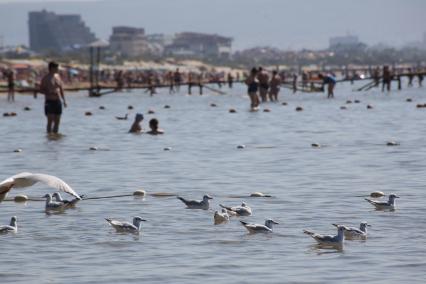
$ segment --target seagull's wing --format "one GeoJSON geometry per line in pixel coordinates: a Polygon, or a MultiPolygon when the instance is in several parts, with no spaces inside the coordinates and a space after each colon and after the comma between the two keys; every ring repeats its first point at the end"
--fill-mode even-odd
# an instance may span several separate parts
{"type": "Polygon", "coordinates": [[[0,193],[2,193],[6,190],[8,191],[10,186],[14,184],[14,180],[12,176],[11,178],[9,178],[5,180],[0,183],[0,193]]]}
{"type": "Polygon", "coordinates": [[[79,195],[66,183],[64,181],[57,177],[45,174],[22,173],[12,177],[14,180],[14,187],[27,187],[32,185],[38,182],[41,182],[47,185],[56,189],[67,193],[79,199],[81,199],[79,195]]]}

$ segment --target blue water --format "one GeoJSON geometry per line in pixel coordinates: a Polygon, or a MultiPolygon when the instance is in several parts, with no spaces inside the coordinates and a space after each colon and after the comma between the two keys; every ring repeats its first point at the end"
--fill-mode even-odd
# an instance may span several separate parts
{"type": "MultiPolygon", "coordinates": [[[[64,110],[60,131],[64,134],[62,139],[53,141],[46,138],[42,98],[34,99],[30,96],[17,96],[15,104],[6,103],[6,96],[0,97],[0,113],[15,111],[18,117],[0,117],[0,180],[24,171],[47,173],[61,177],[79,193],[94,197],[131,193],[143,187],[148,193],[165,192],[200,199],[206,192],[214,197],[209,211],[185,210],[183,204],[174,197],[119,198],[81,201],[75,210],[68,210],[63,214],[45,215],[43,202],[30,202],[23,204],[4,202],[0,204],[0,224],[6,224],[14,214],[18,217],[18,234],[1,236],[0,283],[308,283],[424,283],[426,276],[426,234],[425,183],[426,153],[425,149],[426,109],[416,109],[416,103],[426,103],[425,89],[415,88],[385,94],[375,91],[364,93],[351,91],[356,85],[338,85],[335,100],[327,100],[324,94],[291,94],[284,89],[279,100],[288,102],[287,106],[270,102],[260,106],[272,112],[248,112],[249,101],[244,88],[238,86],[223,96],[210,92],[202,96],[196,95],[170,95],[164,90],[152,98],[141,91],[112,94],[99,98],[88,98],[85,93],[67,94],[69,108],[64,110]],[[224,225],[213,225],[213,214],[220,204],[237,205],[244,201],[253,208],[253,216],[240,219],[263,224],[265,218],[272,218],[280,223],[271,235],[249,235],[236,217],[224,225]],[[313,239],[303,234],[303,228],[330,235],[336,233],[333,222],[357,227],[362,220],[372,224],[367,241],[346,241],[342,251],[321,249],[315,246],[313,239]],[[137,214],[146,219],[140,237],[116,233],[103,219],[109,217],[130,221],[137,214]],[[150,118],[156,117],[165,131],[164,136],[132,135],[127,132],[137,111],[145,114],[143,125],[146,130],[150,118]],[[399,195],[396,212],[375,211],[363,198],[378,190],[399,195]],[[234,198],[235,195],[246,196],[257,191],[272,194],[272,198],[234,198]],[[114,116],[123,116],[127,111],[132,119],[125,121],[116,120],[114,116]],[[386,141],[398,141],[401,146],[387,147],[386,141]],[[348,99],[359,99],[361,103],[345,104],[348,99]],[[324,146],[318,149],[310,147],[313,142],[324,146]],[[304,111],[296,113],[295,106],[302,106],[304,111]],[[238,113],[228,113],[229,108],[235,108],[238,113]],[[134,110],[128,112],[127,105],[134,105],[134,110]],[[32,111],[23,111],[24,106],[30,106],[32,111]],[[154,109],[156,114],[147,114],[148,109],[154,109]],[[16,148],[22,148],[22,153],[13,153],[16,148]],[[98,147],[99,151],[89,151],[92,146],[98,147]],[[83,115],[87,111],[94,113],[90,117],[83,115]],[[217,103],[217,108],[210,107],[210,103],[217,103]],[[366,104],[370,104],[375,108],[368,110],[366,104]]],[[[13,190],[9,196],[22,193],[36,198],[53,191],[42,184],[23,190],[13,190]]]]}

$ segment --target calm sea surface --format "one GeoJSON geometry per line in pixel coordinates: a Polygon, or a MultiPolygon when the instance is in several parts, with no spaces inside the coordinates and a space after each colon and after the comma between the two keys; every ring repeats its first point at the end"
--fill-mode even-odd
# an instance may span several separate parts
{"type": "MultiPolygon", "coordinates": [[[[179,95],[170,95],[163,89],[154,98],[141,91],[117,93],[98,98],[88,98],[86,93],[68,94],[69,107],[65,109],[60,130],[65,136],[56,142],[46,138],[42,97],[17,96],[15,104],[7,103],[5,95],[0,97],[0,113],[14,110],[18,117],[0,117],[0,180],[23,171],[46,173],[61,177],[79,193],[92,197],[125,194],[144,188],[148,193],[167,192],[199,200],[206,192],[214,197],[209,211],[185,210],[183,204],[174,197],[119,198],[81,201],[76,208],[57,215],[45,215],[43,202],[30,202],[23,204],[4,202],[0,204],[0,224],[7,224],[13,214],[18,217],[18,234],[0,236],[0,283],[360,283],[424,283],[426,279],[426,136],[426,109],[416,109],[416,103],[426,103],[425,88],[412,88],[386,94],[376,91],[366,93],[350,91],[359,85],[338,85],[335,100],[327,100],[324,94],[292,94],[287,90],[281,91],[280,100],[288,102],[287,106],[269,102],[260,108],[269,108],[271,112],[250,113],[244,87],[237,86],[226,94],[184,95],[184,87],[179,95]],[[301,232],[305,228],[321,233],[335,234],[334,222],[357,227],[362,220],[372,224],[367,241],[345,241],[343,251],[318,249],[314,244],[314,240],[301,232]],[[271,235],[249,235],[236,217],[224,225],[213,225],[213,214],[220,204],[237,205],[244,201],[253,208],[253,216],[240,219],[263,224],[265,218],[272,218],[280,223],[271,235]],[[145,113],[144,128],[152,117],[158,118],[166,134],[161,136],[127,134],[136,112],[145,113]],[[117,234],[103,219],[109,217],[130,221],[137,214],[146,219],[140,236],[117,234]],[[363,198],[378,190],[399,195],[396,212],[375,211],[363,198]],[[272,198],[234,198],[235,195],[246,196],[257,191],[272,194],[272,198]],[[128,105],[135,106],[126,122],[114,118],[125,115],[128,105]],[[398,141],[401,146],[387,147],[386,141],[398,141]],[[348,99],[359,99],[360,103],[345,104],[348,99]],[[322,144],[322,149],[311,148],[312,143],[322,144]],[[303,106],[304,111],[296,113],[295,106],[303,106]],[[85,111],[92,111],[93,117],[84,116],[85,111]],[[228,113],[228,108],[235,108],[237,113],[228,113]],[[236,149],[239,144],[247,145],[245,149],[236,149]],[[92,146],[100,147],[98,151],[89,151],[92,146]],[[31,111],[23,111],[24,106],[31,106],[31,111]],[[154,109],[156,114],[147,114],[148,109],[154,109]],[[13,153],[18,148],[22,148],[22,153],[13,153]],[[210,103],[217,103],[217,108],[210,107],[210,103]],[[368,110],[366,104],[370,104],[375,108],[368,110]]],[[[36,198],[53,191],[42,184],[23,190],[13,190],[10,197],[20,192],[36,198]]]]}

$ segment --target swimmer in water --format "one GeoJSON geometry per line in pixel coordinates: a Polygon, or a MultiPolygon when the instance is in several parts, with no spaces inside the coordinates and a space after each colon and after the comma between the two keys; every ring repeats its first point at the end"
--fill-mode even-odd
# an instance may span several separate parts
{"type": "Polygon", "coordinates": [[[151,130],[147,132],[148,134],[155,135],[164,134],[164,130],[163,130],[158,127],[159,123],[160,122],[156,119],[154,118],[149,121],[149,126],[151,130]]]}
{"type": "Polygon", "coordinates": [[[143,120],[144,119],[143,114],[139,113],[137,113],[135,117],[135,119],[129,131],[129,133],[140,133],[142,132],[142,128],[140,124],[143,120]]]}

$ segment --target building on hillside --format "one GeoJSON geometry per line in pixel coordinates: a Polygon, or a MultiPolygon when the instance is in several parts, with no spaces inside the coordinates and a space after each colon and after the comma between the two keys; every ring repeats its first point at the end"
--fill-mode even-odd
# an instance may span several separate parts
{"type": "Polygon", "coordinates": [[[330,38],[329,43],[329,49],[333,50],[334,49],[345,48],[349,48],[358,46],[360,43],[360,42],[357,36],[349,35],[345,35],[347,36],[339,36],[330,38]]]}
{"type": "Polygon", "coordinates": [[[146,37],[144,28],[139,28],[124,26],[116,26],[118,27],[113,27],[113,31],[109,41],[110,43],[110,50],[124,57],[137,57],[145,53],[149,50],[148,42],[146,37]]]}
{"type": "Polygon", "coordinates": [[[67,51],[86,46],[97,39],[95,36],[85,24],[82,20],[80,15],[59,15],[43,10],[29,12],[29,37],[30,49],[38,52],[55,51],[67,51]]]}
{"type": "Polygon", "coordinates": [[[172,56],[186,57],[199,58],[220,58],[227,59],[230,57],[232,50],[232,38],[220,36],[215,34],[207,34],[188,32],[185,32],[176,34],[172,44],[165,46],[165,55],[172,56]]]}

